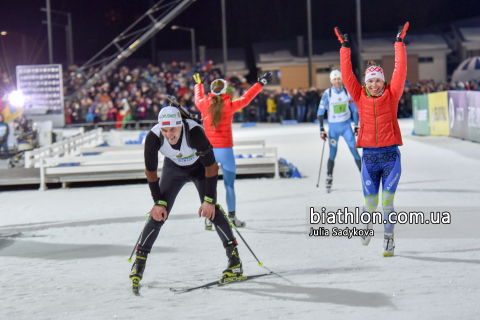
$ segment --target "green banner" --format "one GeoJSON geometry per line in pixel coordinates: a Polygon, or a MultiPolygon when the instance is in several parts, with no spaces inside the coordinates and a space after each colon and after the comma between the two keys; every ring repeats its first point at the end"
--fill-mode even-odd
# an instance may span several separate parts
{"type": "Polygon", "coordinates": [[[412,95],[412,105],[414,121],[414,129],[415,135],[430,135],[431,133],[430,129],[429,108],[428,95],[412,95]]]}

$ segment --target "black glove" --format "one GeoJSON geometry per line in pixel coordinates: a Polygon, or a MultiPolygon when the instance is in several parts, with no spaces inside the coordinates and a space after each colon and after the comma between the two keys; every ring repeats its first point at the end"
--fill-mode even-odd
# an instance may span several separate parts
{"type": "Polygon", "coordinates": [[[354,135],[357,136],[358,136],[359,127],[360,126],[356,125],[354,127],[354,135]]]}
{"type": "Polygon", "coordinates": [[[409,22],[406,22],[406,23],[403,28],[403,29],[398,32],[396,40],[398,42],[403,42],[403,39],[409,26],[409,22]]]}
{"type": "Polygon", "coordinates": [[[337,27],[335,27],[335,32],[337,36],[338,39],[342,45],[342,47],[350,48],[350,44],[348,40],[348,35],[346,34],[342,34],[339,28],[337,27]]]}
{"type": "Polygon", "coordinates": [[[259,78],[258,82],[263,86],[264,86],[269,82],[272,80],[272,74],[269,72],[268,72],[264,74],[262,78],[259,78]]]}

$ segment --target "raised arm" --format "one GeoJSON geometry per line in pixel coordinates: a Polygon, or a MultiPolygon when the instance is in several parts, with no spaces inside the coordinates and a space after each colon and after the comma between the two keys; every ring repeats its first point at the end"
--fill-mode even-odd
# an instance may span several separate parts
{"type": "Polygon", "coordinates": [[[335,28],[335,32],[339,40],[342,45],[340,52],[340,58],[341,66],[342,80],[346,89],[352,97],[354,101],[359,101],[361,92],[361,86],[358,82],[354,74],[352,69],[351,58],[351,52],[347,34],[341,34],[341,31],[337,28],[335,28]]]}
{"type": "Polygon", "coordinates": [[[399,100],[404,90],[404,86],[406,78],[407,72],[407,58],[405,45],[403,39],[409,26],[408,21],[403,28],[398,34],[395,44],[395,67],[391,83],[391,91],[394,98],[399,100]]]}
{"type": "Polygon", "coordinates": [[[232,102],[232,108],[235,112],[247,106],[254,98],[257,94],[261,92],[263,86],[265,85],[272,80],[272,73],[268,72],[264,74],[262,78],[259,78],[257,83],[248,90],[243,96],[236,100],[232,102]]]}
{"type": "Polygon", "coordinates": [[[232,102],[232,108],[235,112],[245,107],[250,104],[250,103],[255,97],[257,95],[261,92],[263,87],[260,83],[257,83],[253,86],[239,98],[232,102]]]}
{"type": "Polygon", "coordinates": [[[200,83],[195,85],[194,90],[194,101],[196,106],[202,113],[207,112],[208,112],[208,106],[210,105],[210,101],[208,97],[205,97],[204,88],[203,84],[200,83]]]}

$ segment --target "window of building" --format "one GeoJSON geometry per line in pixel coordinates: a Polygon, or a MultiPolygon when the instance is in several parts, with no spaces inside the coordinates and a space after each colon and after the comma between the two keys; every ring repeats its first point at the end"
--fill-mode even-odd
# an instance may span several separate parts
{"type": "Polygon", "coordinates": [[[330,73],[332,69],[329,67],[325,67],[327,68],[316,68],[316,72],[317,74],[322,73],[330,73]]]}
{"type": "Polygon", "coordinates": [[[434,61],[433,57],[419,57],[418,60],[419,63],[433,63],[434,61]]]}
{"type": "Polygon", "coordinates": [[[476,56],[480,56],[480,50],[467,50],[467,55],[466,57],[468,58],[476,56]]]}

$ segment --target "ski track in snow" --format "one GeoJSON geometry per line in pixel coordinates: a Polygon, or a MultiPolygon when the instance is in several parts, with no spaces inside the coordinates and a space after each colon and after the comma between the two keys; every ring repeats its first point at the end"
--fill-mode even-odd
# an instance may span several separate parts
{"type": "MultiPolygon", "coordinates": [[[[236,181],[237,215],[248,224],[239,230],[258,258],[277,275],[211,289],[179,294],[170,293],[169,287],[186,287],[212,281],[219,277],[226,264],[225,252],[215,232],[205,231],[197,214],[199,205],[194,184],[187,184],[178,196],[170,218],[163,227],[148,260],[139,298],[133,295],[128,277],[131,265],[127,260],[142,228],[151,203],[147,184],[86,188],[0,192],[0,235],[21,232],[19,237],[0,237],[0,255],[2,262],[0,282],[1,319],[141,319],[150,318],[175,319],[305,319],[309,318],[336,319],[382,318],[397,319],[480,319],[479,292],[480,242],[477,229],[480,219],[474,209],[480,204],[480,144],[447,137],[412,137],[413,121],[400,119],[405,144],[400,149],[402,156],[402,174],[395,198],[396,207],[441,208],[452,212],[452,225],[395,226],[396,249],[394,258],[382,258],[383,226],[375,226],[376,235],[368,247],[361,246],[359,238],[307,237],[306,212],[310,206],[362,206],[363,198],[359,174],[345,142],[341,139],[336,159],[332,192],[327,194],[324,185],[328,145],[325,150],[320,188],[316,188],[321,150],[318,125],[302,124],[297,126],[261,125],[255,128],[242,128],[234,123],[234,139],[265,139],[267,146],[277,146],[279,156],[294,164],[306,178],[300,179],[241,179],[236,181]]],[[[260,267],[238,236],[245,275],[269,272],[260,267]]],[[[218,181],[219,203],[225,204],[224,182],[218,181]]]]}

